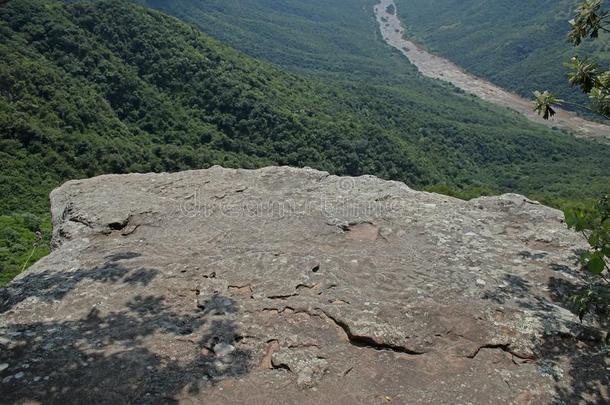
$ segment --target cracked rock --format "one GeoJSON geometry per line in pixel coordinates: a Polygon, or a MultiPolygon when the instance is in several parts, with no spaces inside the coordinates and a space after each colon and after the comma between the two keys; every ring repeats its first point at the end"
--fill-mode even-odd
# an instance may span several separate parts
{"type": "Polygon", "coordinates": [[[297,376],[297,385],[302,388],[313,388],[321,381],[328,368],[328,362],[324,359],[319,357],[314,353],[308,350],[290,349],[285,349],[273,354],[272,359],[272,363],[274,367],[283,367],[287,368],[297,376]]]}
{"type": "Polygon", "coordinates": [[[2,403],[139,403],[144,395],[146,403],[378,403],[386,397],[411,404],[566,403],[608,403],[608,352],[601,345],[604,335],[601,327],[572,313],[567,298],[585,283],[574,253],[587,245],[581,236],[565,228],[561,212],[512,194],[465,201],[442,195],[415,191],[404,184],[366,176],[346,179],[311,169],[272,167],[255,170],[214,168],[177,173],[112,175],[68,182],[51,193],[54,250],[0,291],[0,388],[2,403]]]}

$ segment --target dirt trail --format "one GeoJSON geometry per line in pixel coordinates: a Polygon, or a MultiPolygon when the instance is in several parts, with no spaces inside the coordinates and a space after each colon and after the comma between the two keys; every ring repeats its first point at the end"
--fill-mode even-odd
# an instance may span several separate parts
{"type": "Polygon", "coordinates": [[[561,128],[569,130],[582,137],[593,138],[599,138],[610,140],[610,126],[586,120],[569,111],[559,109],[556,116],[548,121],[544,120],[533,111],[531,101],[499,87],[486,80],[477,77],[465,71],[453,63],[445,59],[427,52],[403,37],[405,32],[397,12],[393,14],[388,13],[387,9],[391,4],[397,10],[394,0],[380,0],[379,4],[373,8],[384,39],[388,44],[401,51],[418,69],[425,76],[449,82],[457,87],[486,101],[515,110],[535,122],[544,124],[548,126],[561,128]]]}

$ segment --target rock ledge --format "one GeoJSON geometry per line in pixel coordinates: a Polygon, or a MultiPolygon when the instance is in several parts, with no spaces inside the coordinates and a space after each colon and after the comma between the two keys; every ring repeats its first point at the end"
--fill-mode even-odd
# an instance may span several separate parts
{"type": "Polygon", "coordinates": [[[0,291],[0,391],[3,401],[57,403],[78,402],[313,403],[550,403],[554,401],[607,401],[607,355],[595,345],[597,330],[584,327],[561,303],[581,282],[573,250],[584,247],[581,238],[565,229],[560,212],[514,194],[464,201],[440,195],[415,191],[402,184],[371,177],[343,178],[310,169],[273,167],[252,171],[217,168],[171,174],[111,175],[66,183],[51,194],[54,227],[53,252],[0,291]]]}

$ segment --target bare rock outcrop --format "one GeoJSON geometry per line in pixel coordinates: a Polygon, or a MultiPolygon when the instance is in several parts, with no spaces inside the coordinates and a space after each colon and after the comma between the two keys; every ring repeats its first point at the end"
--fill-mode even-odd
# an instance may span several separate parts
{"type": "Polygon", "coordinates": [[[403,184],[371,177],[343,178],[314,170],[273,167],[252,171],[215,168],[171,174],[111,175],[66,183],[51,194],[54,227],[53,252],[0,291],[0,397],[3,402],[73,403],[346,403],[518,403],[591,402],[608,400],[608,355],[598,344],[600,331],[582,324],[563,302],[582,282],[575,250],[585,247],[580,237],[566,229],[560,212],[514,194],[466,201],[413,190],[403,184]]]}

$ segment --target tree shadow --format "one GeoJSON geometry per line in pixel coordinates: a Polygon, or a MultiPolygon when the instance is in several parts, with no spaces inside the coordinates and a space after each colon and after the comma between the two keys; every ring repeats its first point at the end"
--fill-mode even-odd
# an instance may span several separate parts
{"type": "Polygon", "coordinates": [[[550,336],[543,339],[536,349],[543,355],[539,365],[543,372],[553,376],[556,380],[554,404],[606,404],[610,403],[607,391],[610,386],[606,362],[610,354],[607,348],[602,345],[596,332],[592,331],[592,335],[584,335],[577,338],[570,336],[563,335],[550,336]],[[569,370],[566,375],[558,375],[556,365],[567,362],[569,363],[569,370]],[[568,383],[561,383],[562,379],[568,383]]]}
{"type": "Polygon", "coordinates": [[[604,345],[604,334],[598,325],[591,326],[586,322],[562,322],[556,312],[558,306],[577,314],[576,310],[569,299],[583,288],[582,283],[570,281],[565,275],[577,280],[583,277],[582,273],[567,266],[556,264],[549,264],[550,269],[558,273],[558,277],[550,277],[547,283],[548,295],[535,294],[530,283],[517,275],[506,275],[502,286],[491,291],[484,292],[483,298],[502,304],[511,301],[538,317],[547,330],[556,333],[548,333],[541,337],[536,346],[535,351],[540,371],[555,378],[556,382],[554,403],[562,404],[569,403],[603,404],[610,403],[609,391],[610,379],[607,368],[610,362],[610,352],[608,347],[604,345]],[[560,365],[569,372],[562,374],[560,365]]]}
{"type": "Polygon", "coordinates": [[[525,250],[518,253],[519,256],[524,259],[533,260],[541,260],[545,258],[548,254],[549,253],[543,252],[534,253],[525,250]]]}
{"type": "MultiPolygon", "coordinates": [[[[45,404],[82,402],[103,403],[173,403],[181,392],[197,394],[201,388],[227,378],[240,376],[249,372],[250,351],[242,347],[235,322],[238,316],[238,308],[232,299],[219,295],[210,296],[205,303],[193,308],[177,308],[170,306],[164,296],[150,295],[136,295],[121,308],[104,314],[94,307],[83,319],[3,324],[0,328],[0,365],[9,365],[0,371],[0,402],[19,403],[35,401],[45,404]]],[[[46,272],[31,275],[36,278],[43,274],[38,282],[26,276],[20,279],[18,285],[6,290],[3,311],[7,310],[28,297],[36,297],[43,300],[59,299],[80,282],[90,280],[106,283],[122,283],[146,285],[155,277],[157,270],[147,269],[128,270],[117,262],[127,257],[108,258],[104,264],[91,269],[62,274],[46,272]],[[29,284],[30,291],[14,295],[29,284]]]]}
{"type": "Polygon", "coordinates": [[[141,268],[132,271],[120,261],[136,258],[141,255],[133,252],[125,252],[105,257],[105,263],[89,269],[81,269],[71,272],[58,273],[47,270],[40,272],[28,273],[23,277],[19,278],[0,290],[0,314],[9,310],[19,303],[29,298],[34,297],[43,302],[49,302],[61,299],[77,285],[86,280],[104,283],[114,283],[121,282],[127,284],[144,286],[149,284],[159,272],[157,269],[141,268]]]}
{"type": "Polygon", "coordinates": [[[487,299],[499,304],[503,304],[512,299],[521,299],[529,295],[530,287],[529,282],[521,277],[515,275],[507,274],[504,278],[502,286],[490,291],[486,291],[483,296],[484,299],[487,299]]]}

